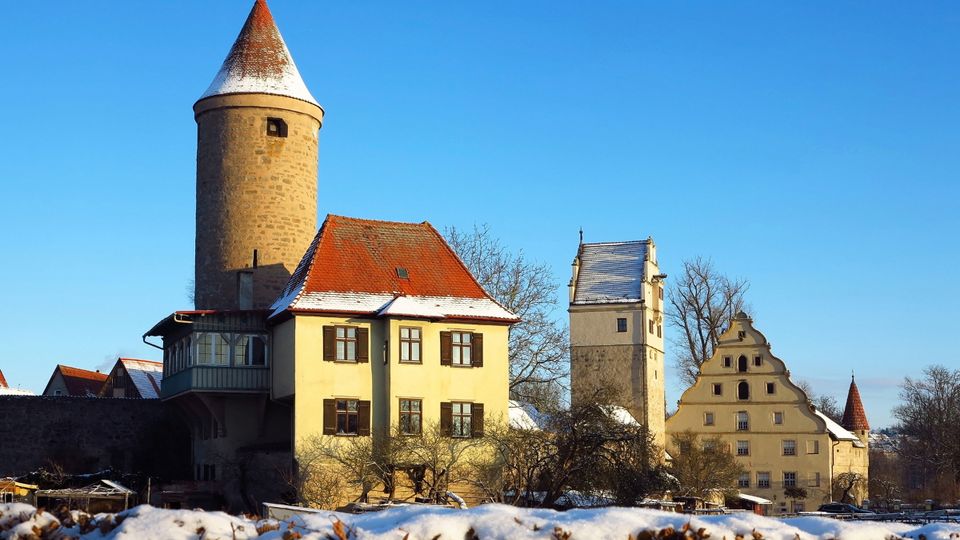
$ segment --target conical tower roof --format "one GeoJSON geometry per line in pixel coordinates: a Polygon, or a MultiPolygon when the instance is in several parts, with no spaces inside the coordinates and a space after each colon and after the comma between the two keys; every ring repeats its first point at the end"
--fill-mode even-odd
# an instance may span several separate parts
{"type": "Polygon", "coordinates": [[[286,96],[319,105],[306,86],[276,25],[265,0],[256,0],[252,9],[238,37],[212,83],[200,99],[227,94],[266,94],[286,96]]]}
{"type": "Polygon", "coordinates": [[[852,431],[867,431],[870,429],[864,409],[861,400],[858,388],[852,375],[842,422],[842,426],[846,429],[852,431]]]}

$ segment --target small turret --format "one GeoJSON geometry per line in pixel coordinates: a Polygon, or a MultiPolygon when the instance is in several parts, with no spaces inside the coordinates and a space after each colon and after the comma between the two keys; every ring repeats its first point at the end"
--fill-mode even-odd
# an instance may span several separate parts
{"type": "Polygon", "coordinates": [[[854,376],[851,374],[851,381],[841,424],[844,428],[858,436],[864,444],[867,444],[870,429],[865,412],[854,376]]]}

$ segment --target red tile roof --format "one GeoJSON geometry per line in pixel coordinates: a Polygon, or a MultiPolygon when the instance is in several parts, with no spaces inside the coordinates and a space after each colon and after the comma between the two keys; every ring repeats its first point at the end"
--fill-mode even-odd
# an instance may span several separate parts
{"type": "Polygon", "coordinates": [[[58,365],[56,369],[59,370],[70,396],[86,396],[90,395],[97,396],[103,383],[108,378],[107,374],[62,365],[58,365]]]}
{"type": "Polygon", "coordinates": [[[861,400],[858,388],[852,376],[841,425],[846,429],[852,431],[868,430],[870,429],[864,409],[861,400]]]}
{"type": "Polygon", "coordinates": [[[9,387],[7,382],[1,370],[0,373],[0,388],[7,388],[9,387]]]}
{"type": "MultiPolygon", "coordinates": [[[[434,227],[429,222],[407,223],[369,220],[328,215],[322,226],[274,307],[284,309],[296,303],[296,298],[315,293],[347,293],[363,295],[377,295],[419,297],[438,297],[481,300],[497,306],[495,301],[488,295],[434,227]]],[[[514,317],[506,311],[506,318],[514,317]]]]}

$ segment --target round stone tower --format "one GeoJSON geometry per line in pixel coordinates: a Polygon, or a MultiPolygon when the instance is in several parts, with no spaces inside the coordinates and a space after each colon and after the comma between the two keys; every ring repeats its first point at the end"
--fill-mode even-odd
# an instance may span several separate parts
{"type": "Polygon", "coordinates": [[[307,89],[264,0],[257,0],[240,33],[214,81],[193,107],[198,130],[196,203],[195,308],[199,309],[233,310],[268,307],[277,298],[315,235],[317,222],[318,137],[324,111],[307,89]]]}

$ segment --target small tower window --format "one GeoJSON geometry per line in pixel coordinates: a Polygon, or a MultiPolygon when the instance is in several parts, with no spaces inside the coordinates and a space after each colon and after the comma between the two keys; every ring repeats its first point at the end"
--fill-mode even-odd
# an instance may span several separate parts
{"type": "Polygon", "coordinates": [[[617,318],[617,332],[627,332],[627,319],[625,318],[617,318]]]}
{"type": "Polygon", "coordinates": [[[267,136],[280,137],[287,138],[287,125],[284,120],[277,118],[267,118],[267,136]]]}

